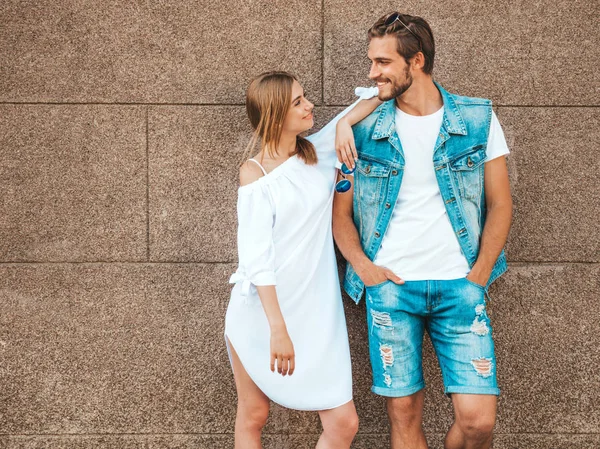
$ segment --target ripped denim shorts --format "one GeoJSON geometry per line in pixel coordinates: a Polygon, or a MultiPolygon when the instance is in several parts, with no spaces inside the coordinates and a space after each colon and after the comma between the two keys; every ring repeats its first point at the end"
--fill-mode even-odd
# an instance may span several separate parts
{"type": "Polygon", "coordinates": [[[369,330],[369,347],[373,378],[372,392],[387,397],[399,397],[411,395],[425,387],[422,365],[422,346],[425,329],[429,334],[440,365],[446,394],[454,393],[499,395],[496,377],[496,363],[491,324],[486,312],[485,288],[464,278],[449,280],[406,281],[402,286],[389,281],[366,288],[367,319],[369,330]]]}

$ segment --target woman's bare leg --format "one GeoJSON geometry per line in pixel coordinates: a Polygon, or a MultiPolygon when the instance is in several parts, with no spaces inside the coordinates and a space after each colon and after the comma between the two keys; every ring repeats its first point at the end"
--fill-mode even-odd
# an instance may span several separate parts
{"type": "Polygon", "coordinates": [[[323,431],[316,445],[316,449],[349,449],[352,442],[358,430],[358,418],[353,400],[341,406],[333,409],[318,412],[323,426],[323,431]]]}
{"type": "Polygon", "coordinates": [[[226,336],[232,360],[234,375],[238,399],[235,427],[235,449],[261,449],[261,435],[262,429],[266,423],[269,411],[270,403],[268,398],[256,385],[248,375],[229,339],[226,336]]]}

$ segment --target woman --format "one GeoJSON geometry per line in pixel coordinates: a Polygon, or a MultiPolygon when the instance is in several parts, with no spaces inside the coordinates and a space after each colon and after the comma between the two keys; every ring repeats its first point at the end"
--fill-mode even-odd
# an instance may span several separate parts
{"type": "Polygon", "coordinates": [[[318,411],[324,428],[316,448],[349,448],[359,425],[353,401],[350,357],[345,318],[343,311],[331,229],[331,214],[336,174],[335,129],[338,122],[339,156],[353,168],[354,163],[352,125],[368,115],[381,103],[376,98],[366,99],[377,95],[377,88],[365,89],[361,100],[350,106],[318,133],[304,139],[298,135],[313,126],[313,104],[306,99],[302,88],[294,76],[285,72],[269,72],[254,79],[248,88],[246,104],[248,115],[255,132],[247,151],[252,152],[259,139],[261,144],[258,156],[247,161],[241,166],[237,205],[239,268],[229,281],[235,283],[226,315],[225,335],[235,377],[238,400],[235,434],[235,448],[260,448],[260,435],[268,415],[270,399],[288,408],[318,411]]]}

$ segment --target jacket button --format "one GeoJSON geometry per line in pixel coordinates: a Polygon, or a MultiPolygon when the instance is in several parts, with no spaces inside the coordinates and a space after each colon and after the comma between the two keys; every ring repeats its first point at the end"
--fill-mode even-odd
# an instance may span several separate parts
{"type": "Polygon", "coordinates": [[[472,167],[474,165],[470,157],[469,157],[467,162],[467,166],[470,167],[472,167]]]}
{"type": "Polygon", "coordinates": [[[367,166],[365,169],[365,173],[368,173],[366,174],[370,173],[371,169],[371,166],[367,166]]]}
{"type": "Polygon", "coordinates": [[[393,169],[395,170],[392,170],[391,174],[395,176],[395,174],[396,176],[398,172],[396,171],[398,170],[393,169]]]}
{"type": "Polygon", "coordinates": [[[380,237],[380,233],[379,232],[375,232],[375,234],[374,234],[376,238],[379,238],[380,237]]]}
{"type": "Polygon", "coordinates": [[[392,206],[391,205],[390,203],[386,203],[385,206],[386,209],[388,209],[392,206]]]}

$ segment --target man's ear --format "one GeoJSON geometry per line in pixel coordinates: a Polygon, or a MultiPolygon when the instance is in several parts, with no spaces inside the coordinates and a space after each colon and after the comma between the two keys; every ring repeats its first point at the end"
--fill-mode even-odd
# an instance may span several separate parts
{"type": "Polygon", "coordinates": [[[424,56],[422,52],[419,52],[411,58],[411,64],[413,69],[418,69],[422,70],[425,64],[425,60],[424,56]]]}

